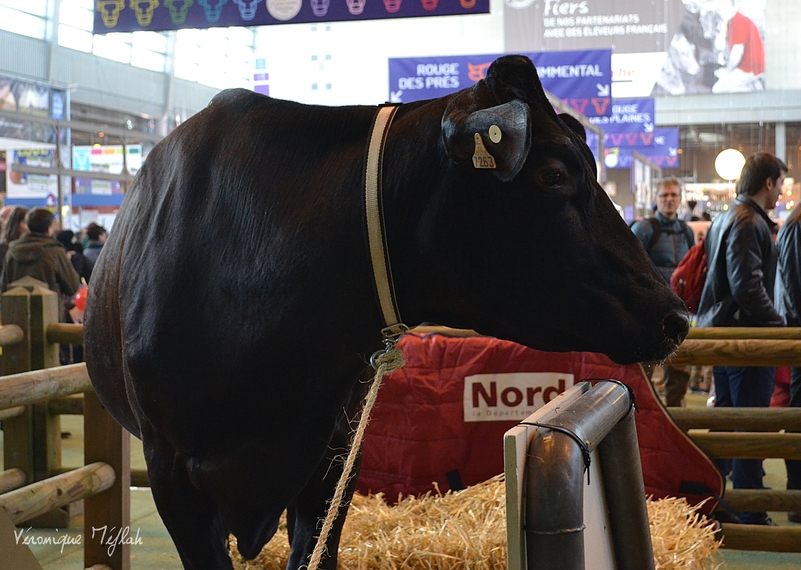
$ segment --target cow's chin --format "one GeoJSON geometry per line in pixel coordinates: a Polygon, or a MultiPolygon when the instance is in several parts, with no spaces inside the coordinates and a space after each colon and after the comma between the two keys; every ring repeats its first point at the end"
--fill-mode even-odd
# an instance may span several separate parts
{"type": "Polygon", "coordinates": [[[607,346],[602,346],[594,352],[601,352],[617,363],[624,365],[645,362],[662,362],[674,353],[687,335],[689,331],[689,315],[684,310],[678,310],[670,313],[663,318],[659,332],[649,334],[653,329],[645,331],[640,327],[631,327],[630,334],[624,334],[623,337],[628,337],[628,342],[620,342],[621,338],[607,346]]]}
{"type": "Polygon", "coordinates": [[[651,362],[661,362],[673,354],[689,332],[689,316],[685,311],[677,310],[668,314],[662,321],[643,326],[642,322],[632,322],[627,325],[622,324],[617,327],[590,326],[584,327],[579,326],[557,330],[550,329],[549,334],[542,334],[532,337],[529,331],[500,335],[496,335],[534,349],[549,352],[588,352],[604,354],[616,363],[622,365],[651,362]]]}

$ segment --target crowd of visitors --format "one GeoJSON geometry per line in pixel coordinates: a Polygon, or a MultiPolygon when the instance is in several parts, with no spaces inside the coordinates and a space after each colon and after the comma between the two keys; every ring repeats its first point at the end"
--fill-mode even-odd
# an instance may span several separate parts
{"type": "MultiPolygon", "coordinates": [[[[767,153],[757,153],[747,158],[736,186],[737,197],[728,209],[716,217],[708,228],[704,245],[707,257],[707,273],[696,321],[698,327],[766,327],[801,326],[801,205],[795,207],[780,230],[768,214],[777,204],[788,169],[780,159],[767,153]]],[[[658,187],[653,217],[634,223],[632,229],[667,282],[695,240],[677,212],[682,201],[681,182],[671,178],[661,182],[658,187]]],[[[716,366],[712,368],[713,382],[709,403],[717,407],[767,407],[771,405],[777,374],[776,367],[746,366],[716,366]]],[[[718,459],[715,463],[724,477],[730,477],[734,489],[762,489],[764,473],[762,459],[718,459]]],[[[689,382],[688,370],[664,366],[664,400],[667,406],[682,406],[689,382]]],[[[801,407],[801,368],[793,368],[790,373],[789,407],[801,407]]],[[[762,525],[775,525],[766,512],[741,512],[731,522],[762,525]]],[[[801,461],[786,460],[788,489],[801,489],[801,461]]],[[[793,522],[801,522],[801,512],[789,512],[787,518],[793,522]]],[[[688,202],[685,215],[689,218],[697,204],[688,202]]]]}
{"type": "MultiPolygon", "coordinates": [[[[0,251],[3,261],[0,265],[0,289],[4,292],[20,279],[30,277],[45,283],[48,288],[59,295],[59,321],[69,323],[82,321],[83,311],[76,308],[73,299],[77,292],[88,286],[93,268],[108,232],[101,226],[93,222],[87,225],[79,236],[70,230],[60,230],[53,213],[45,208],[26,208],[19,206],[7,206],[0,211],[0,251]]],[[[82,347],[62,345],[60,353],[61,364],[65,364],[83,361],[82,347]]]]}

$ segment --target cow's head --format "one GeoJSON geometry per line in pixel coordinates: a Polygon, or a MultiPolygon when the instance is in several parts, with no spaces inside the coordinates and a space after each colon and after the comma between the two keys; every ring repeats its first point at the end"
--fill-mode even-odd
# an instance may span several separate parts
{"type": "Polygon", "coordinates": [[[658,274],[644,250],[595,179],[593,156],[580,136],[559,118],[545,96],[532,62],[521,56],[499,58],[489,69],[485,80],[450,97],[441,121],[442,145],[446,158],[438,192],[424,213],[416,236],[432,277],[432,300],[425,310],[434,322],[474,328],[481,332],[548,351],[589,351],[605,353],[620,363],[663,359],[672,352],[688,332],[688,318],[683,305],[658,274]]]}

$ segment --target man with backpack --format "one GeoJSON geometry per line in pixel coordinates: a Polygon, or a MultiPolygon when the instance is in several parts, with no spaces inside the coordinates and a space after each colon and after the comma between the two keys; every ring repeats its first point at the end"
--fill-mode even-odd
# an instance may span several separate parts
{"type": "MultiPolygon", "coordinates": [[[[757,153],[747,159],[737,183],[737,196],[734,204],[714,220],[708,232],[706,243],[708,269],[698,314],[698,327],[780,327],[785,325],[785,319],[773,305],[778,253],[772,237],[776,226],[766,212],[775,208],[788,168],[779,158],[767,153],[757,153]]],[[[715,407],[769,407],[774,386],[775,367],[748,366],[744,367],[715,366],[713,370],[715,390],[715,407]]],[[[717,459],[716,463],[724,476],[730,471],[734,489],[762,489],[763,472],[762,459],[717,459]]],[[[739,518],[739,523],[774,525],[766,512],[742,512],[739,518]]]]}
{"type": "MultiPolygon", "coordinates": [[[[668,284],[673,273],[683,258],[695,242],[693,230],[676,214],[682,201],[681,183],[675,178],[667,178],[658,184],[656,199],[656,211],[653,217],[639,221],[632,226],[632,231],[640,240],[657,269],[668,284]]],[[[666,406],[681,406],[688,387],[690,375],[686,369],[663,366],[666,406]]]]}

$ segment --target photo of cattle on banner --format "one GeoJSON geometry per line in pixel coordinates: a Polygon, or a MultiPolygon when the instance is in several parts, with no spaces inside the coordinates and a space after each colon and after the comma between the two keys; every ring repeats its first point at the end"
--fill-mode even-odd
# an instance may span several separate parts
{"type": "Polygon", "coordinates": [[[254,558],[274,535],[285,510],[291,547],[288,569],[306,567],[317,550],[319,568],[336,569],[339,538],[360,462],[342,488],[342,449],[348,449],[371,379],[407,329],[427,322],[467,330],[541,351],[597,353],[619,365],[661,361],[673,353],[689,332],[689,317],[596,180],[595,161],[582,136],[555,112],[528,57],[506,56],[496,60],[476,85],[441,98],[398,105],[325,107],[278,100],[243,89],[225,90],[156,146],[136,176],[94,270],[86,306],[85,357],[95,391],[114,419],[142,441],[155,502],[186,569],[231,569],[227,540],[233,534],[244,558],[254,558]],[[330,500],[343,490],[338,514],[320,548],[315,547],[330,500]],[[218,244],[214,254],[198,244],[218,244]]]}

